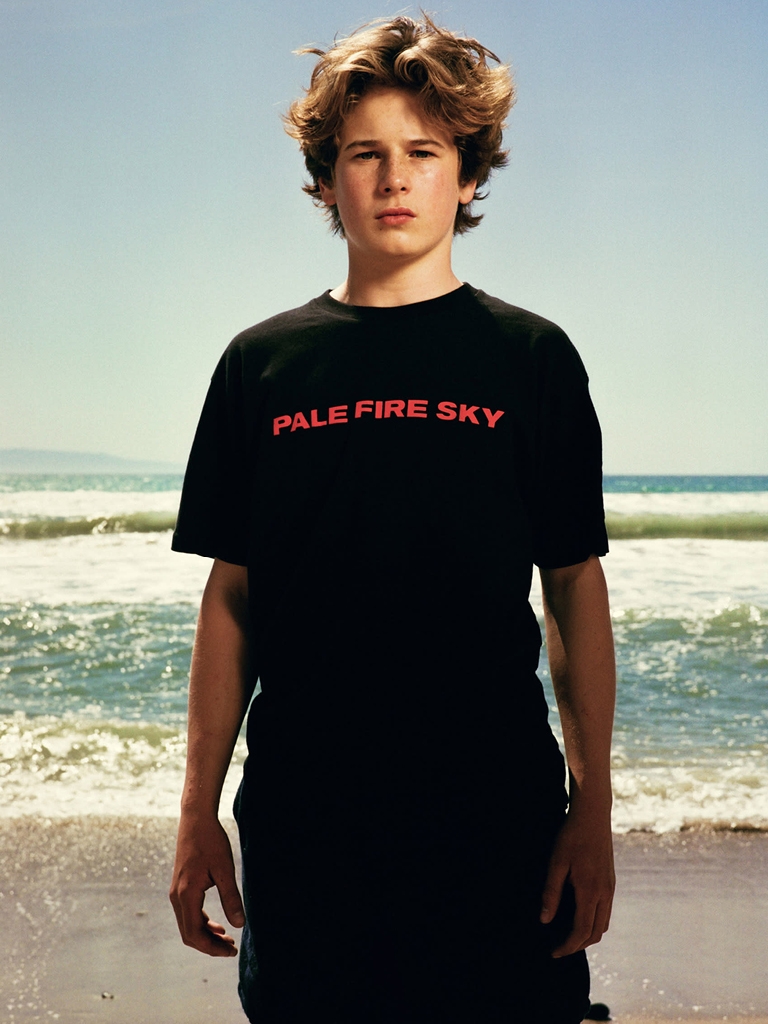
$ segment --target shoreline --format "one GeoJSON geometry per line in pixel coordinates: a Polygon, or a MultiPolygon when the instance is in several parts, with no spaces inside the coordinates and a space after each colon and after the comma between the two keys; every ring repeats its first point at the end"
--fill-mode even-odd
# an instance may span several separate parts
{"type": "MultiPolygon", "coordinates": [[[[116,1024],[195,1024],[214,1019],[220,1024],[244,1024],[236,992],[237,961],[207,958],[181,945],[167,895],[176,829],[175,818],[126,818],[89,816],[65,819],[0,818],[0,904],[7,924],[0,935],[0,955],[7,968],[0,983],[0,1001],[9,1024],[54,1018],[62,1024],[104,1019],[116,1024]]],[[[612,924],[602,943],[590,949],[593,1001],[606,1003],[618,1024],[645,1024],[670,1020],[739,1021],[743,1024],[768,1024],[768,994],[764,980],[764,957],[768,942],[768,833],[756,831],[745,832],[691,830],[677,833],[629,833],[616,836],[618,888],[612,924]]],[[[235,823],[226,820],[225,824],[236,848],[235,823]]],[[[209,894],[212,915],[216,918],[218,902],[209,894]]]]}

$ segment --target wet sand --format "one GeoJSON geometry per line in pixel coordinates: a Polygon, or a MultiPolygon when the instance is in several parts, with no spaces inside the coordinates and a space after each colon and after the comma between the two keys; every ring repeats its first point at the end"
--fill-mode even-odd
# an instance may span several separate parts
{"type": "MultiPolygon", "coordinates": [[[[176,824],[170,819],[87,818],[60,820],[0,819],[0,964],[0,1019],[9,1023],[58,1020],[62,1024],[99,1020],[122,1024],[244,1024],[236,993],[237,961],[204,957],[180,944],[167,895],[176,824]]],[[[728,832],[617,836],[619,886],[611,931],[590,953],[593,975],[592,1000],[606,1003],[620,1024],[687,1019],[702,1021],[740,1020],[741,1024],[768,1024],[768,834],[728,832]]],[[[212,916],[217,916],[217,902],[209,895],[212,916]]]]}
{"type": "Polygon", "coordinates": [[[631,834],[617,837],[618,888],[611,930],[589,954],[592,968],[592,999],[611,1006],[615,1018],[629,1022],[635,1017],[670,1019],[768,1018],[768,835],[764,833],[687,832],[663,835],[631,834]]]}
{"type": "MultiPolygon", "coordinates": [[[[236,993],[237,960],[207,958],[181,944],[167,896],[177,822],[163,818],[130,819],[86,817],[46,822],[31,818],[0,820],[0,911],[7,927],[0,934],[0,962],[10,967],[0,975],[0,1019],[9,1023],[56,1020],[63,1024],[91,1021],[107,1021],[122,1024],[245,1024],[236,993]]],[[[209,895],[212,917],[218,901],[209,895]]]]}

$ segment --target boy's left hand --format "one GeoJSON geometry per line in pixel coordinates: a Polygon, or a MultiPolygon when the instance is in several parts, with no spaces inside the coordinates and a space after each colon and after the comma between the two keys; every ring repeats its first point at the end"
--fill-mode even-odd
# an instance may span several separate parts
{"type": "Polygon", "coordinates": [[[598,942],[609,926],[615,883],[612,835],[610,825],[580,815],[571,810],[559,834],[551,857],[542,899],[541,923],[548,924],[555,918],[566,880],[570,882],[575,894],[575,913],[572,931],[564,942],[553,951],[553,957],[564,957],[598,942]]]}

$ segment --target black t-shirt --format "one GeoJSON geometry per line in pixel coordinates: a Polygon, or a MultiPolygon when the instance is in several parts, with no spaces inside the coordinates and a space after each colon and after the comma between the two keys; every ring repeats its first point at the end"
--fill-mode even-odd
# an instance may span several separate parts
{"type": "MultiPolygon", "coordinates": [[[[601,440],[583,365],[565,334],[554,324],[466,285],[439,298],[399,307],[353,307],[336,302],[328,293],[245,331],[233,340],[216,368],[190,456],[173,547],[248,567],[251,671],[262,683],[248,722],[254,788],[296,762],[336,788],[354,775],[369,792],[384,757],[388,779],[397,778],[416,802],[447,775],[472,801],[473,779],[506,778],[525,766],[547,764],[562,772],[536,673],[541,637],[528,601],[533,563],[545,568],[564,567],[607,552],[601,489],[601,440]]],[[[297,788],[307,780],[297,768],[297,788]]]]}

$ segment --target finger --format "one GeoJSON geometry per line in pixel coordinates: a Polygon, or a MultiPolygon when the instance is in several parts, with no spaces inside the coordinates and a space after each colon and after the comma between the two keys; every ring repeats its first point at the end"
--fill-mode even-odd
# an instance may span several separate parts
{"type": "Polygon", "coordinates": [[[227,934],[225,926],[217,922],[210,919],[205,914],[206,920],[206,927],[216,940],[221,941],[234,948],[235,946],[235,941],[233,937],[227,934]]]}
{"type": "Polygon", "coordinates": [[[177,898],[179,906],[177,917],[182,940],[184,944],[210,956],[235,956],[237,951],[233,939],[225,934],[223,926],[216,925],[217,929],[221,929],[220,933],[209,928],[209,917],[202,907],[205,889],[195,885],[182,883],[177,886],[177,898]]]}
{"type": "Polygon", "coordinates": [[[573,926],[570,933],[564,942],[553,951],[552,955],[556,958],[570,955],[586,947],[593,932],[597,907],[596,902],[592,900],[581,899],[577,896],[573,926]]]}
{"type": "Polygon", "coordinates": [[[609,927],[611,911],[612,899],[603,899],[597,905],[592,932],[584,947],[600,942],[603,936],[609,927]]]}
{"type": "Polygon", "coordinates": [[[540,919],[541,923],[547,924],[552,921],[559,907],[568,870],[566,864],[551,863],[542,896],[540,919]]]}
{"type": "Polygon", "coordinates": [[[225,874],[218,876],[215,880],[221,904],[227,919],[233,927],[242,928],[245,923],[245,917],[242,899],[235,880],[234,864],[230,864],[230,868],[225,874]]]}
{"type": "Polygon", "coordinates": [[[203,914],[206,918],[206,923],[205,927],[214,935],[221,938],[230,944],[234,944],[234,938],[227,934],[225,925],[207,918],[207,914],[203,914]]]}
{"type": "Polygon", "coordinates": [[[180,904],[174,887],[172,888],[169,894],[169,899],[172,905],[178,928],[181,933],[182,930],[182,918],[180,904]]]}
{"type": "Polygon", "coordinates": [[[185,940],[185,944],[198,951],[212,957],[232,957],[237,955],[237,949],[233,938],[225,934],[215,936],[206,929],[199,935],[192,937],[189,942],[185,940]]]}
{"type": "Polygon", "coordinates": [[[608,929],[610,921],[613,899],[612,893],[597,899],[591,933],[584,942],[581,948],[585,948],[589,946],[600,942],[603,936],[608,929]]]}
{"type": "Polygon", "coordinates": [[[205,885],[192,883],[188,878],[180,878],[175,888],[177,909],[177,918],[182,939],[187,944],[191,944],[189,941],[190,937],[201,931],[207,918],[203,909],[203,904],[205,896],[205,885]]]}
{"type": "Polygon", "coordinates": [[[206,922],[199,931],[191,932],[182,936],[184,943],[197,950],[210,956],[221,957],[235,956],[237,952],[234,938],[226,933],[224,927],[214,922],[206,922]]]}

